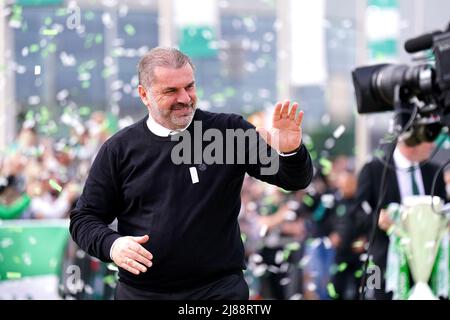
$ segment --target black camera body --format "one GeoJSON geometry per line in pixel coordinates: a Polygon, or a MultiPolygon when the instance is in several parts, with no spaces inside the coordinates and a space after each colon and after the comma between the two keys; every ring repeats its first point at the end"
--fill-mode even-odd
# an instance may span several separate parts
{"type": "Polygon", "coordinates": [[[363,114],[387,111],[394,111],[398,113],[397,123],[401,130],[400,139],[408,145],[413,146],[427,141],[433,142],[441,132],[444,126],[450,127],[450,25],[446,32],[438,31],[409,40],[405,44],[405,50],[411,53],[432,49],[434,57],[434,63],[425,63],[421,65],[412,66],[391,64],[382,64],[357,68],[352,73],[353,82],[355,90],[358,113],[363,114]]]}

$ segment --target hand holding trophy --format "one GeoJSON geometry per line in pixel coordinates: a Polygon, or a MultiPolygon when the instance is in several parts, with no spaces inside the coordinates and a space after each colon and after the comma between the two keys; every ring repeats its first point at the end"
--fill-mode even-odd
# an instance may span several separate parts
{"type": "MultiPolygon", "coordinates": [[[[401,252],[405,254],[408,266],[415,283],[409,293],[408,300],[433,300],[437,298],[431,289],[428,284],[434,266],[440,262],[437,259],[443,237],[447,230],[449,219],[442,214],[443,201],[439,197],[423,196],[412,196],[404,199],[402,205],[397,208],[399,215],[394,221],[393,231],[399,238],[397,252],[401,252]]],[[[448,263],[445,271],[448,274],[448,263]]],[[[447,249],[447,258],[448,256],[448,247],[447,249]]],[[[439,257],[442,260],[441,254],[439,257]]]]}

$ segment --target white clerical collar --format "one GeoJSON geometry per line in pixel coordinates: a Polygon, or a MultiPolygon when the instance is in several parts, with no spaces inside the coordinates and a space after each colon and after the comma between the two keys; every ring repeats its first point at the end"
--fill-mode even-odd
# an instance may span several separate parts
{"type": "Polygon", "coordinates": [[[396,148],[393,155],[394,160],[397,168],[402,169],[408,169],[414,166],[417,167],[418,165],[418,163],[409,161],[400,151],[398,148],[396,148]]]}
{"type": "Polygon", "coordinates": [[[147,120],[147,125],[150,131],[154,134],[161,137],[167,137],[181,132],[187,129],[191,123],[193,118],[191,120],[187,126],[185,128],[176,130],[169,129],[161,125],[155,121],[153,117],[152,117],[150,113],[147,120]]]}

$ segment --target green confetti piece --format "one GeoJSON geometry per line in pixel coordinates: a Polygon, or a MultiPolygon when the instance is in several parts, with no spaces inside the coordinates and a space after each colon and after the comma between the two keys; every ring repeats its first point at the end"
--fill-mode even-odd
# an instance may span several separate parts
{"type": "Polygon", "coordinates": [[[14,5],[12,9],[14,15],[22,15],[22,6],[18,5],[14,5]]]}
{"type": "Polygon", "coordinates": [[[338,217],[341,217],[345,215],[346,213],[346,209],[345,205],[341,204],[336,208],[336,213],[338,217]]]}
{"type": "Polygon", "coordinates": [[[90,108],[86,106],[83,106],[79,108],[79,114],[82,116],[87,116],[91,114],[91,110],[90,108]]]}
{"type": "Polygon", "coordinates": [[[90,82],[88,81],[83,81],[81,85],[82,88],[85,89],[86,89],[90,87],[90,82]]]}
{"type": "Polygon", "coordinates": [[[318,156],[316,151],[310,151],[310,155],[312,160],[314,161],[316,160],[318,156]]]}
{"type": "Polygon", "coordinates": [[[34,118],[34,112],[30,110],[26,113],[25,118],[27,120],[33,120],[34,118]]]}
{"type": "Polygon", "coordinates": [[[247,238],[246,234],[242,233],[241,234],[241,239],[243,243],[245,243],[247,239],[247,238]]]}
{"type": "Polygon", "coordinates": [[[7,228],[8,232],[21,233],[23,232],[23,227],[17,226],[10,226],[7,228]]]}
{"type": "Polygon", "coordinates": [[[374,151],[374,156],[378,158],[383,158],[385,154],[384,151],[378,149],[374,151]]]}
{"type": "Polygon", "coordinates": [[[348,266],[348,264],[344,262],[339,264],[337,270],[339,271],[337,272],[342,272],[346,270],[348,266]]]}
{"type": "Polygon", "coordinates": [[[59,17],[64,16],[68,14],[68,12],[67,8],[60,8],[56,9],[55,15],[59,17]]]}
{"type": "Polygon", "coordinates": [[[48,52],[52,53],[56,52],[57,47],[56,44],[52,43],[50,43],[47,47],[48,52]]]}
{"type": "Polygon", "coordinates": [[[327,174],[331,173],[332,167],[332,162],[327,159],[322,157],[322,158],[319,159],[319,163],[322,167],[322,171],[324,175],[329,175],[327,174]]]}
{"type": "Polygon", "coordinates": [[[283,250],[283,257],[284,261],[287,261],[288,260],[291,253],[291,251],[289,250],[285,250],[287,249],[283,250]]]}
{"type": "MultiPolygon", "coordinates": [[[[106,68],[102,70],[101,74],[102,78],[106,79],[106,78],[110,77],[113,73],[113,69],[111,68],[106,68]]],[[[198,94],[197,95],[198,97],[198,94]]]]}
{"type": "Polygon", "coordinates": [[[124,28],[125,32],[130,36],[131,36],[135,35],[136,31],[134,27],[130,24],[126,24],[124,28]]]}
{"type": "Polygon", "coordinates": [[[56,36],[58,34],[58,30],[54,29],[46,29],[42,30],[41,34],[45,36],[56,36]]]}
{"type": "Polygon", "coordinates": [[[361,270],[356,270],[354,274],[355,278],[361,278],[363,274],[363,271],[361,270]]]}
{"type": "Polygon", "coordinates": [[[59,192],[61,192],[63,188],[53,179],[50,179],[49,182],[51,188],[59,192]]]}
{"type": "Polygon", "coordinates": [[[103,282],[107,285],[111,286],[115,283],[115,279],[113,275],[108,275],[103,278],[103,282]]]}
{"type": "Polygon", "coordinates": [[[308,207],[312,207],[314,204],[314,200],[310,195],[306,194],[303,198],[303,203],[305,203],[308,207]]]}
{"type": "Polygon", "coordinates": [[[6,278],[11,280],[14,279],[20,279],[22,276],[20,272],[7,272],[6,274],[6,278]]]}
{"type": "Polygon", "coordinates": [[[44,24],[48,26],[49,25],[53,22],[52,18],[50,17],[46,17],[44,21],[44,24]]]}
{"type": "Polygon", "coordinates": [[[354,241],[352,244],[352,247],[355,248],[359,248],[363,246],[364,244],[364,242],[360,240],[356,240],[358,241],[354,241]]]}
{"type": "Polygon", "coordinates": [[[285,246],[287,250],[293,251],[297,251],[300,247],[300,244],[297,242],[291,242],[293,243],[289,243],[285,246]]]}
{"type": "Polygon", "coordinates": [[[95,13],[93,11],[89,11],[85,13],[84,18],[89,21],[94,20],[95,16],[95,13]]]}
{"type": "Polygon", "coordinates": [[[197,97],[200,99],[203,99],[204,95],[205,95],[204,90],[203,88],[199,87],[196,88],[197,93],[197,97]]]}
{"type": "Polygon", "coordinates": [[[232,87],[227,87],[226,89],[225,87],[224,93],[226,97],[231,98],[229,97],[234,97],[236,94],[236,90],[232,87]]]}
{"type": "Polygon", "coordinates": [[[95,43],[98,44],[102,43],[103,41],[103,35],[101,34],[97,34],[95,37],[95,43]]]}
{"type": "Polygon", "coordinates": [[[49,261],[49,267],[54,269],[55,268],[57,267],[57,259],[53,258],[52,257],[49,261]]]}
{"type": "Polygon", "coordinates": [[[212,99],[214,103],[222,103],[226,102],[226,96],[224,94],[220,93],[216,93],[212,95],[211,98],[212,99]]]}
{"type": "Polygon", "coordinates": [[[270,215],[269,214],[270,212],[268,208],[266,207],[262,207],[260,210],[260,214],[264,216],[270,215]]]}
{"type": "Polygon", "coordinates": [[[50,117],[50,114],[48,108],[46,106],[42,106],[40,112],[40,118],[39,123],[42,125],[47,123],[50,117]]]}
{"type": "Polygon", "coordinates": [[[338,296],[338,294],[337,294],[334,286],[333,283],[328,283],[327,288],[328,293],[331,298],[336,299],[338,296]]]}
{"type": "Polygon", "coordinates": [[[85,62],[85,68],[89,70],[90,70],[96,67],[97,64],[95,60],[89,60],[85,62]]]}
{"type": "Polygon", "coordinates": [[[29,51],[30,53],[34,53],[38,51],[39,51],[39,45],[37,44],[32,44],[31,46],[30,44],[29,51]]]}

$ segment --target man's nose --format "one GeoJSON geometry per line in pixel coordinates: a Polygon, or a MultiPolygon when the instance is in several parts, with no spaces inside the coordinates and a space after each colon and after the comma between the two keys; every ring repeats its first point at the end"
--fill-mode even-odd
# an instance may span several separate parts
{"type": "Polygon", "coordinates": [[[192,99],[191,98],[187,91],[185,89],[181,89],[179,93],[177,98],[177,102],[180,103],[186,104],[190,103],[192,99]]]}

